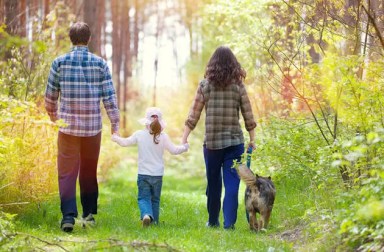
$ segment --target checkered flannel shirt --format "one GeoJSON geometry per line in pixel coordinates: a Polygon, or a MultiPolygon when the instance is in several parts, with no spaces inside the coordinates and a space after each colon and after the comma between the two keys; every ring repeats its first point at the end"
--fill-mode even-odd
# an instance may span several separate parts
{"type": "Polygon", "coordinates": [[[52,121],[59,119],[63,119],[67,126],[59,128],[61,132],[71,135],[84,137],[97,135],[102,128],[102,118],[100,104],[101,99],[112,125],[112,131],[118,131],[119,127],[119,111],[117,105],[115,92],[107,63],[101,58],[89,52],[87,47],[83,46],[74,46],[70,52],[55,59],[51,66],[48,82],[45,94],[45,107],[52,121]],[[60,103],[58,101],[60,95],[60,103]]]}
{"type": "Polygon", "coordinates": [[[239,110],[240,110],[244,119],[246,131],[250,131],[256,127],[256,123],[254,119],[250,102],[244,85],[232,84],[225,88],[220,88],[212,86],[206,79],[200,82],[192,107],[185,123],[192,131],[195,127],[205,106],[206,117],[205,124],[205,136],[204,143],[208,149],[222,149],[230,146],[234,146],[239,144],[244,143],[244,139],[239,120],[239,110]]]}

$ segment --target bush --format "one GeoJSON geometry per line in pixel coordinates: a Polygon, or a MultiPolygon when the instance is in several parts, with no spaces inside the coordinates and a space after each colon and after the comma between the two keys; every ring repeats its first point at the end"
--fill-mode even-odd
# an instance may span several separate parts
{"type": "Polygon", "coordinates": [[[6,187],[0,191],[0,200],[5,207],[7,204],[16,205],[15,203],[35,202],[39,203],[45,198],[57,190],[56,148],[55,141],[56,133],[58,126],[50,122],[45,114],[39,110],[35,104],[30,102],[23,102],[0,95],[0,184],[6,187]]]}
{"type": "Polygon", "coordinates": [[[351,204],[345,210],[339,212],[338,217],[341,223],[339,232],[342,236],[343,246],[350,247],[358,251],[382,251],[384,248],[384,160],[384,129],[380,128],[372,132],[368,133],[366,137],[362,136],[356,136],[353,140],[344,142],[340,147],[340,150],[334,163],[336,165],[342,163],[347,165],[350,173],[355,174],[354,179],[354,187],[345,195],[345,199],[351,204]]]}
{"type": "Polygon", "coordinates": [[[5,244],[11,238],[14,233],[14,226],[12,222],[12,220],[14,217],[15,216],[1,211],[0,212],[0,246],[5,244]]]}

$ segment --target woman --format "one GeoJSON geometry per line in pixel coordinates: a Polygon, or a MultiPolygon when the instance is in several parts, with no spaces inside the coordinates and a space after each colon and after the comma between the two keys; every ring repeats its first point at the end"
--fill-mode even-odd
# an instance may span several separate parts
{"type": "Polygon", "coordinates": [[[236,169],[232,168],[235,161],[239,162],[244,151],[244,139],[239,120],[239,112],[240,110],[245,122],[245,127],[249,134],[250,141],[249,145],[255,149],[254,138],[254,131],[256,124],[254,119],[250,102],[243,82],[245,78],[246,74],[232,52],[228,47],[221,46],[214,52],[207,65],[204,78],[199,84],[195,98],[186,121],[182,141],[186,144],[190,132],[195,128],[204,107],[206,112],[204,145],[203,148],[206,168],[207,186],[206,192],[207,198],[207,208],[209,216],[207,227],[218,227],[221,202],[222,180],[224,181],[225,193],[223,204],[224,224],[224,229],[233,229],[237,218],[239,179],[236,169]]]}

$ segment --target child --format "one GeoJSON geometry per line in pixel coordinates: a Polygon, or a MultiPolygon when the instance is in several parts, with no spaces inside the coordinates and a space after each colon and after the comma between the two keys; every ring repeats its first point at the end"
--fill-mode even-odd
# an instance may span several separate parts
{"type": "Polygon", "coordinates": [[[138,145],[138,177],[137,181],[138,189],[138,203],[140,211],[140,216],[143,226],[145,227],[149,226],[151,222],[159,223],[159,211],[162,182],[162,178],[164,171],[164,166],[163,155],[165,149],[174,155],[180,154],[187,151],[189,147],[189,144],[179,145],[174,145],[167,134],[162,132],[165,126],[164,122],[162,119],[162,114],[158,107],[149,107],[146,112],[146,117],[139,120],[140,123],[146,126],[145,129],[134,132],[133,135],[127,138],[122,138],[115,134],[112,136],[112,140],[122,146],[138,145]]]}

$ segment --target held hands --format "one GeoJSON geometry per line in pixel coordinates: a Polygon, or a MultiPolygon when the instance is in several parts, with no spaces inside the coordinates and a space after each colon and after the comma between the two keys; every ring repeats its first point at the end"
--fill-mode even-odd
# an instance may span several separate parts
{"type": "Polygon", "coordinates": [[[120,136],[119,132],[117,131],[119,130],[113,130],[115,129],[111,128],[111,134],[114,135],[120,136]]]}
{"type": "Polygon", "coordinates": [[[113,133],[111,139],[113,142],[117,142],[119,137],[120,137],[118,133],[114,132],[116,133],[113,133]]]}

